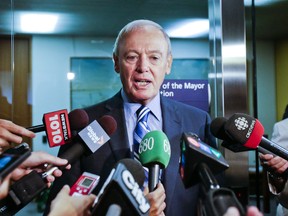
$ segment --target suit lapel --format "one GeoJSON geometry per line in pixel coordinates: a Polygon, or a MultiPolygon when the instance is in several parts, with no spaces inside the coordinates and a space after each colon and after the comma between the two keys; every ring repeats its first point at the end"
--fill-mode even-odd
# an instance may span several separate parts
{"type": "Polygon", "coordinates": [[[180,139],[182,134],[181,129],[180,118],[177,111],[177,107],[170,101],[169,102],[164,98],[162,96],[161,104],[162,108],[163,122],[163,130],[169,139],[171,148],[171,156],[169,164],[167,168],[165,169],[164,184],[165,189],[166,193],[166,203],[168,207],[171,206],[171,197],[173,197],[173,195],[175,188],[177,176],[179,175],[178,171],[180,151],[180,139]]]}
{"type": "MultiPolygon", "coordinates": [[[[166,203],[168,207],[171,206],[171,198],[173,195],[175,188],[176,181],[179,174],[178,171],[180,151],[180,139],[182,134],[181,129],[180,118],[177,111],[177,107],[171,101],[161,97],[161,104],[163,119],[163,130],[169,139],[171,148],[171,156],[170,161],[168,167],[164,171],[164,185],[166,193],[166,203]]],[[[117,129],[115,133],[111,137],[109,144],[111,148],[113,154],[116,161],[126,157],[131,157],[130,149],[127,134],[126,126],[124,116],[124,111],[122,98],[120,93],[118,93],[110,100],[108,100],[105,107],[109,110],[106,114],[111,116],[116,119],[117,125],[117,129]]]]}
{"type": "Polygon", "coordinates": [[[107,101],[106,107],[109,111],[106,115],[110,115],[116,120],[117,124],[117,129],[113,135],[110,138],[109,144],[111,148],[111,150],[114,155],[116,161],[126,157],[130,157],[130,150],[125,120],[124,115],[123,100],[122,100],[120,92],[118,92],[111,100],[107,101]]]}

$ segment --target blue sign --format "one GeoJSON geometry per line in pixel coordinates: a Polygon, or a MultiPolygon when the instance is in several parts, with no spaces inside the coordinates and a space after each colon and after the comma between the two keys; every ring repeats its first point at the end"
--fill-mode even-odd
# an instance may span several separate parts
{"type": "Polygon", "coordinates": [[[190,105],[197,107],[208,112],[209,111],[209,107],[208,80],[197,80],[193,79],[189,80],[185,79],[171,79],[167,80],[164,80],[164,81],[160,89],[160,94],[163,96],[168,97],[187,104],[190,105]]]}

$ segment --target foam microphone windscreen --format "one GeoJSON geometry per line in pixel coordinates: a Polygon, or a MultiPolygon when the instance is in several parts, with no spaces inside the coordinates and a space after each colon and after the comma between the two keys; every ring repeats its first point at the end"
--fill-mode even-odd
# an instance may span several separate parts
{"type": "Polygon", "coordinates": [[[213,136],[215,136],[215,137],[220,139],[225,140],[227,136],[225,131],[224,127],[227,122],[227,119],[224,117],[218,117],[213,120],[212,121],[210,125],[210,129],[213,136]]]}
{"type": "Polygon", "coordinates": [[[155,130],[147,133],[143,138],[139,146],[139,159],[142,165],[148,167],[154,164],[159,164],[161,168],[162,169],[167,167],[169,163],[171,155],[171,150],[169,140],[165,133],[159,130],[155,130]]]}
{"type": "Polygon", "coordinates": [[[226,124],[225,125],[225,130],[227,135],[233,140],[238,143],[243,145],[248,148],[256,149],[260,143],[263,135],[264,135],[264,128],[260,122],[256,119],[248,115],[241,113],[235,113],[228,119],[226,124]]]}
{"type": "Polygon", "coordinates": [[[105,131],[109,136],[113,134],[116,130],[117,128],[117,124],[116,120],[111,116],[109,115],[105,115],[101,117],[98,121],[101,126],[102,126],[105,131]]]}
{"type": "Polygon", "coordinates": [[[128,170],[133,174],[135,180],[139,185],[143,185],[143,184],[145,180],[145,175],[144,170],[141,165],[134,160],[130,158],[124,158],[126,159],[121,159],[116,165],[120,162],[125,165],[128,170]]]}
{"type": "Polygon", "coordinates": [[[87,126],[89,122],[89,118],[88,115],[85,110],[81,109],[74,109],[76,110],[72,110],[68,115],[71,130],[80,130],[87,126]]]}

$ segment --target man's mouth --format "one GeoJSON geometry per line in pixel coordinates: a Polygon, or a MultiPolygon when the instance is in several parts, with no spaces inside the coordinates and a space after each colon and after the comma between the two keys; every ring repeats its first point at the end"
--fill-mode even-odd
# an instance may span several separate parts
{"type": "Polygon", "coordinates": [[[145,86],[149,84],[150,83],[152,82],[148,80],[136,80],[136,83],[140,86],[145,86]]]}

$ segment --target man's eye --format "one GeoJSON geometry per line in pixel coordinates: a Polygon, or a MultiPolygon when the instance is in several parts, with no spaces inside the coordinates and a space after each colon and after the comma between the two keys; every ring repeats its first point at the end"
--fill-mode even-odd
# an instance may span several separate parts
{"type": "Polygon", "coordinates": [[[128,62],[133,62],[137,61],[137,56],[127,56],[126,59],[128,62]]]}
{"type": "Polygon", "coordinates": [[[155,63],[156,62],[157,62],[161,59],[157,56],[154,56],[150,57],[150,60],[155,63]]]}

